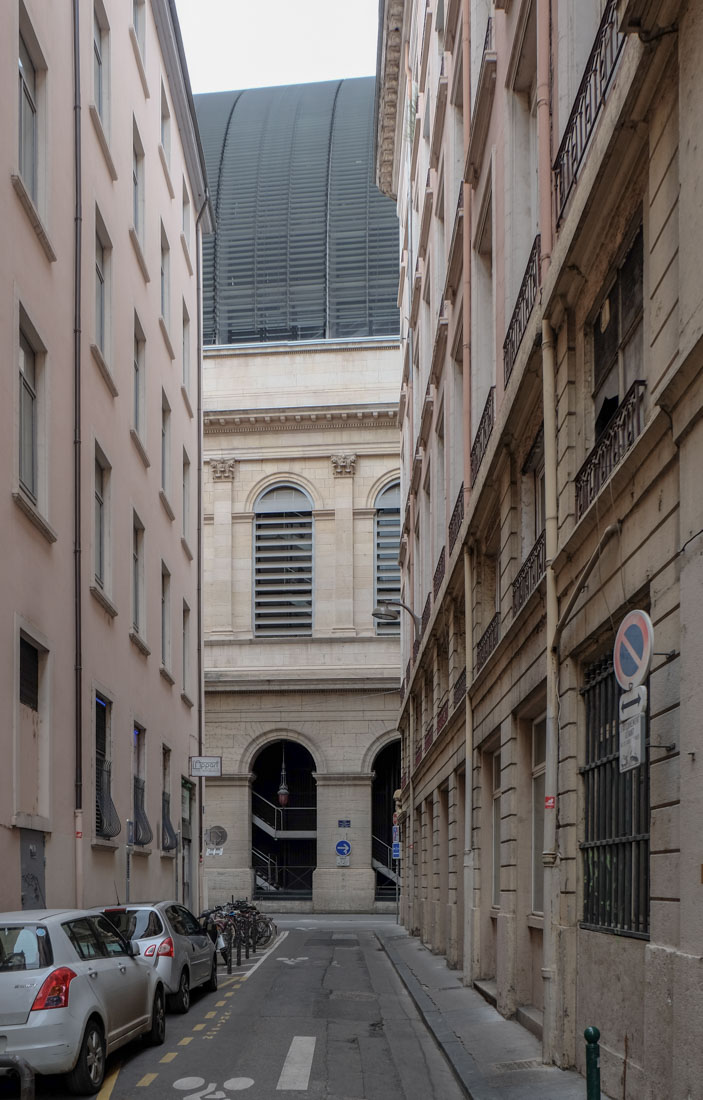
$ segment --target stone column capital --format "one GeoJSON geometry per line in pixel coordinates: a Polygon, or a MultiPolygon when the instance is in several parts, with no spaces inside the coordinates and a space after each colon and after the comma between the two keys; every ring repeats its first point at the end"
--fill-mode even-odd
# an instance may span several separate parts
{"type": "Polygon", "coordinates": [[[349,453],[340,453],[329,456],[333,469],[333,476],[338,477],[353,476],[355,472],[356,455],[349,453]]]}
{"type": "Polygon", "coordinates": [[[222,458],[218,459],[210,459],[209,462],[213,480],[218,481],[233,481],[235,476],[236,464],[236,459],[229,459],[222,458]]]}

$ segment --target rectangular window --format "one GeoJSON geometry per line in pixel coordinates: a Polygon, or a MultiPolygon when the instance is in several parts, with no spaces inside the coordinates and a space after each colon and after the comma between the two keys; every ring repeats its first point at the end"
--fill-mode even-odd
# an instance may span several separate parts
{"type": "Polygon", "coordinates": [[[167,165],[170,164],[170,115],[166,93],[163,82],[161,88],[161,131],[160,129],[161,144],[167,165]]]}
{"type": "Polygon", "coordinates": [[[186,183],[184,178],[182,186],[182,231],[185,245],[188,250],[190,249],[191,217],[190,200],[186,183]]]}
{"type": "Polygon", "coordinates": [[[546,744],[546,719],[542,718],[533,723],[532,732],[532,895],[531,904],[533,913],[542,913],[544,908],[544,873],[542,856],[544,845],[544,811],[546,744]]]}
{"type": "Polygon", "coordinates": [[[182,610],[182,689],[185,694],[188,694],[189,688],[189,665],[190,629],[190,609],[184,600],[182,610]]]}
{"type": "Polygon", "coordinates": [[[144,433],[145,417],[144,403],[145,399],[145,340],[143,330],[135,313],[134,325],[133,369],[134,373],[133,380],[133,427],[138,436],[142,438],[144,433]]]}
{"type": "Polygon", "coordinates": [[[190,461],[188,456],[184,449],[183,454],[182,485],[182,536],[187,542],[190,528],[190,461]]]}
{"type": "Polygon", "coordinates": [[[147,755],[146,732],[143,727],[135,723],[133,729],[133,778],[134,792],[133,825],[133,837],[135,846],[145,847],[151,842],[153,835],[146,811],[146,775],[147,755]]]}
{"type": "Polygon", "coordinates": [[[173,851],[177,846],[177,837],[171,819],[170,794],[171,790],[171,751],[163,745],[162,750],[162,826],[161,847],[162,851],[173,851]]]}
{"type": "Polygon", "coordinates": [[[161,664],[164,669],[169,670],[171,662],[170,627],[170,573],[162,561],[161,566],[161,664]]]}
{"type": "Polygon", "coordinates": [[[19,428],[19,476],[21,485],[36,503],[37,497],[37,366],[35,353],[24,332],[20,329],[19,342],[20,423],[19,428]]]}
{"type": "Polygon", "coordinates": [[[188,393],[190,386],[190,321],[185,302],[183,302],[182,317],[182,385],[188,393]]]}
{"type": "Polygon", "coordinates": [[[145,0],[133,0],[132,6],[133,12],[132,16],[135,35],[143,59],[145,52],[145,0]]]}
{"type": "Polygon", "coordinates": [[[102,588],[105,583],[105,554],[106,532],[106,474],[96,449],[95,466],[95,564],[95,581],[102,588]]]}
{"type": "Polygon", "coordinates": [[[95,211],[95,345],[105,365],[109,362],[109,356],[111,333],[111,278],[112,244],[105,224],[97,207],[95,211]]]}
{"type": "Polygon", "coordinates": [[[168,495],[168,491],[170,486],[170,422],[171,412],[169,404],[164,391],[162,391],[161,445],[161,488],[164,494],[168,495]]]}
{"type": "Polygon", "coordinates": [[[170,251],[168,241],[162,224],[161,227],[161,251],[160,274],[160,296],[161,316],[168,330],[170,303],[170,251]]]}
{"type": "MultiPolygon", "coordinates": [[[[398,563],[398,555],[400,539],[400,485],[396,482],[382,490],[376,500],[375,529],[375,604],[380,604],[386,601],[398,601],[400,597],[400,571],[398,563]]],[[[376,634],[400,634],[400,613],[394,621],[376,620],[376,634]]]]}
{"type": "Polygon", "coordinates": [[[580,845],[582,853],[584,890],[582,927],[610,933],[648,938],[650,901],[649,884],[650,785],[648,736],[645,762],[626,772],[619,771],[619,700],[621,693],[614,676],[611,656],[609,655],[585,669],[585,684],[582,692],[585,706],[585,760],[580,772],[584,785],[584,838],[580,845]]]}
{"type": "Polygon", "coordinates": [[[132,583],[132,611],[133,629],[138,634],[144,634],[144,527],[135,512],[133,514],[132,583]]]}
{"type": "Polygon", "coordinates": [[[38,713],[39,705],[39,650],[27,640],[21,636],[20,641],[20,703],[38,713]]]}
{"type": "Polygon", "coordinates": [[[37,72],[24,39],[20,34],[19,41],[19,172],[25,186],[33,201],[37,203],[37,148],[38,144],[37,133],[38,129],[37,106],[37,72]]]}
{"type": "Polygon", "coordinates": [[[99,116],[104,126],[106,122],[107,94],[107,26],[104,11],[95,6],[93,16],[93,50],[94,72],[94,102],[99,116]]]}
{"type": "Polygon", "coordinates": [[[640,228],[624,260],[616,273],[615,280],[601,304],[593,329],[595,437],[600,438],[619,405],[624,399],[634,382],[642,378],[644,345],[643,338],[643,232],[640,228]]]}
{"type": "Polygon", "coordinates": [[[490,756],[492,781],[492,878],[491,903],[493,907],[499,907],[501,899],[501,787],[502,780],[501,773],[501,754],[499,750],[490,756]]]}
{"type": "Polygon", "coordinates": [[[112,799],[111,790],[111,702],[100,694],[95,693],[95,757],[96,779],[96,836],[112,839],[121,832],[121,823],[112,799]]]}
{"type": "Polygon", "coordinates": [[[95,324],[96,344],[104,356],[105,350],[105,326],[106,304],[106,293],[105,250],[99,235],[96,232],[95,249],[95,264],[96,276],[95,291],[96,295],[95,310],[95,324]]]}
{"type": "Polygon", "coordinates": [[[133,223],[135,232],[140,242],[144,242],[144,148],[134,120],[133,121],[133,177],[132,181],[133,197],[133,223]]]}

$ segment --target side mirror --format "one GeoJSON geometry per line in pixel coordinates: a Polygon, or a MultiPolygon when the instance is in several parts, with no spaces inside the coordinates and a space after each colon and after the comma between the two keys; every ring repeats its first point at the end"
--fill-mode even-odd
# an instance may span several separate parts
{"type": "Polygon", "coordinates": [[[129,956],[134,958],[141,954],[140,948],[138,943],[130,940],[127,944],[127,951],[129,956]]]}

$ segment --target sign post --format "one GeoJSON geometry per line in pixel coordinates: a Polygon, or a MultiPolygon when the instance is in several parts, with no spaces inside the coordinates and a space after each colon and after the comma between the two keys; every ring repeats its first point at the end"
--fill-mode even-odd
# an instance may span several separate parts
{"type": "Polygon", "coordinates": [[[619,771],[623,773],[637,767],[646,760],[646,725],[647,689],[643,685],[649,673],[654,641],[653,626],[647,613],[637,609],[627,614],[621,623],[616,636],[613,653],[613,665],[617,683],[625,690],[619,701],[619,771]]]}

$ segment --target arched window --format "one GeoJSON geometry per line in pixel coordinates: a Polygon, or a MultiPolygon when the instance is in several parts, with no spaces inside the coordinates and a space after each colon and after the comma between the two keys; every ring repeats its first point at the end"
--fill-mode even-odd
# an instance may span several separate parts
{"type": "MultiPolygon", "coordinates": [[[[398,561],[400,534],[400,482],[394,482],[387,486],[378,494],[375,504],[375,604],[387,600],[398,600],[400,596],[400,571],[398,561]]],[[[400,629],[399,621],[393,622],[376,621],[376,634],[398,634],[400,629]]]]}
{"type": "Polygon", "coordinates": [[[254,633],[258,636],[310,636],[312,632],[312,543],[313,527],[311,502],[303,491],[290,485],[279,485],[262,492],[255,506],[254,561],[254,633]]]}

